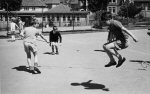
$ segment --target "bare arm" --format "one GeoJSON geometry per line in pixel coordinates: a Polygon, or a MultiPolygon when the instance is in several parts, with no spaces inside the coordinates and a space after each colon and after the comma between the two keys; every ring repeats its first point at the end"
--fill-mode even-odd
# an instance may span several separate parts
{"type": "Polygon", "coordinates": [[[132,39],[136,42],[138,42],[137,38],[127,29],[123,26],[122,29],[123,30],[130,36],[132,37],[132,39]]]}
{"type": "Polygon", "coordinates": [[[47,39],[42,35],[44,34],[39,34],[40,37],[48,43],[47,39]]]}

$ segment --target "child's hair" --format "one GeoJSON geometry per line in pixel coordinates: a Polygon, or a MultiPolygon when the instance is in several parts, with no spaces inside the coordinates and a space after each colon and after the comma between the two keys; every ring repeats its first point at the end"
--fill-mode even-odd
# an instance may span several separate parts
{"type": "Polygon", "coordinates": [[[57,26],[55,25],[54,24],[53,28],[54,30],[56,26],[57,29],[57,26]]]}
{"type": "Polygon", "coordinates": [[[108,20],[112,19],[112,14],[106,14],[106,20],[108,20]]]}

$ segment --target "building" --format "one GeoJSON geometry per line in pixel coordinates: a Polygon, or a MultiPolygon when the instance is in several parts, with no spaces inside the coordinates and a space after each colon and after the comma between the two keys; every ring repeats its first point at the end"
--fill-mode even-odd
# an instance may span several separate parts
{"type": "Polygon", "coordinates": [[[118,12],[120,8],[120,4],[119,6],[121,0],[109,0],[109,5],[108,3],[107,11],[111,12],[113,15],[117,15],[118,12]]]}
{"type": "MultiPolygon", "coordinates": [[[[42,23],[50,25],[50,21],[53,21],[55,25],[60,26],[70,26],[74,25],[75,26],[79,26],[88,25],[88,11],[80,11],[75,8],[78,7],[80,5],[78,0],[22,0],[22,6],[20,10],[21,11],[13,11],[9,12],[9,19],[13,16],[20,17],[26,24],[25,23],[26,27],[33,17],[35,17],[41,25],[41,23],[42,23]]],[[[0,19],[4,21],[7,21],[7,12],[5,11],[0,11],[0,19]]]]}
{"type": "Polygon", "coordinates": [[[142,7],[142,11],[141,14],[145,17],[150,17],[150,0],[134,0],[134,4],[139,7],[142,7]]]}

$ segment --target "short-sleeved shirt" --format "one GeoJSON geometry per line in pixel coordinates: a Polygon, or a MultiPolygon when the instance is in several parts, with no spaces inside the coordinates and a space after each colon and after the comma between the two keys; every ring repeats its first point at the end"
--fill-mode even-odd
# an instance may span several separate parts
{"type": "Polygon", "coordinates": [[[111,33],[115,36],[116,40],[120,40],[122,43],[126,43],[128,38],[129,38],[129,35],[125,33],[122,29],[123,25],[121,24],[122,23],[116,20],[110,20],[110,22],[109,29],[111,33]]]}
{"type": "Polygon", "coordinates": [[[24,30],[24,42],[28,42],[31,43],[36,44],[36,39],[37,35],[42,34],[34,27],[26,27],[24,30]]]}

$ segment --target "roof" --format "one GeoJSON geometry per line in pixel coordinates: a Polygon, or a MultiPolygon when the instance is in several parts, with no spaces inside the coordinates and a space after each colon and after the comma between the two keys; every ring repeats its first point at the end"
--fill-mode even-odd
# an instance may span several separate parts
{"type": "Polygon", "coordinates": [[[60,2],[68,3],[73,4],[78,4],[79,0],[60,0],[60,2]]]}
{"type": "Polygon", "coordinates": [[[45,6],[47,5],[40,0],[22,0],[22,6],[39,6],[37,7],[41,6],[39,7],[44,6],[45,6]]]}
{"type": "Polygon", "coordinates": [[[79,14],[77,13],[83,14],[81,13],[85,14],[83,13],[88,13],[88,11],[71,11],[71,8],[66,5],[62,4],[59,5],[49,10],[44,12],[45,13],[74,13],[79,14]]]}
{"type": "Polygon", "coordinates": [[[70,12],[71,8],[66,5],[62,4],[59,5],[53,8],[46,12],[51,13],[63,13],[70,12]]]}
{"type": "Polygon", "coordinates": [[[42,0],[44,3],[49,4],[59,4],[60,2],[60,0],[42,0]]]}

